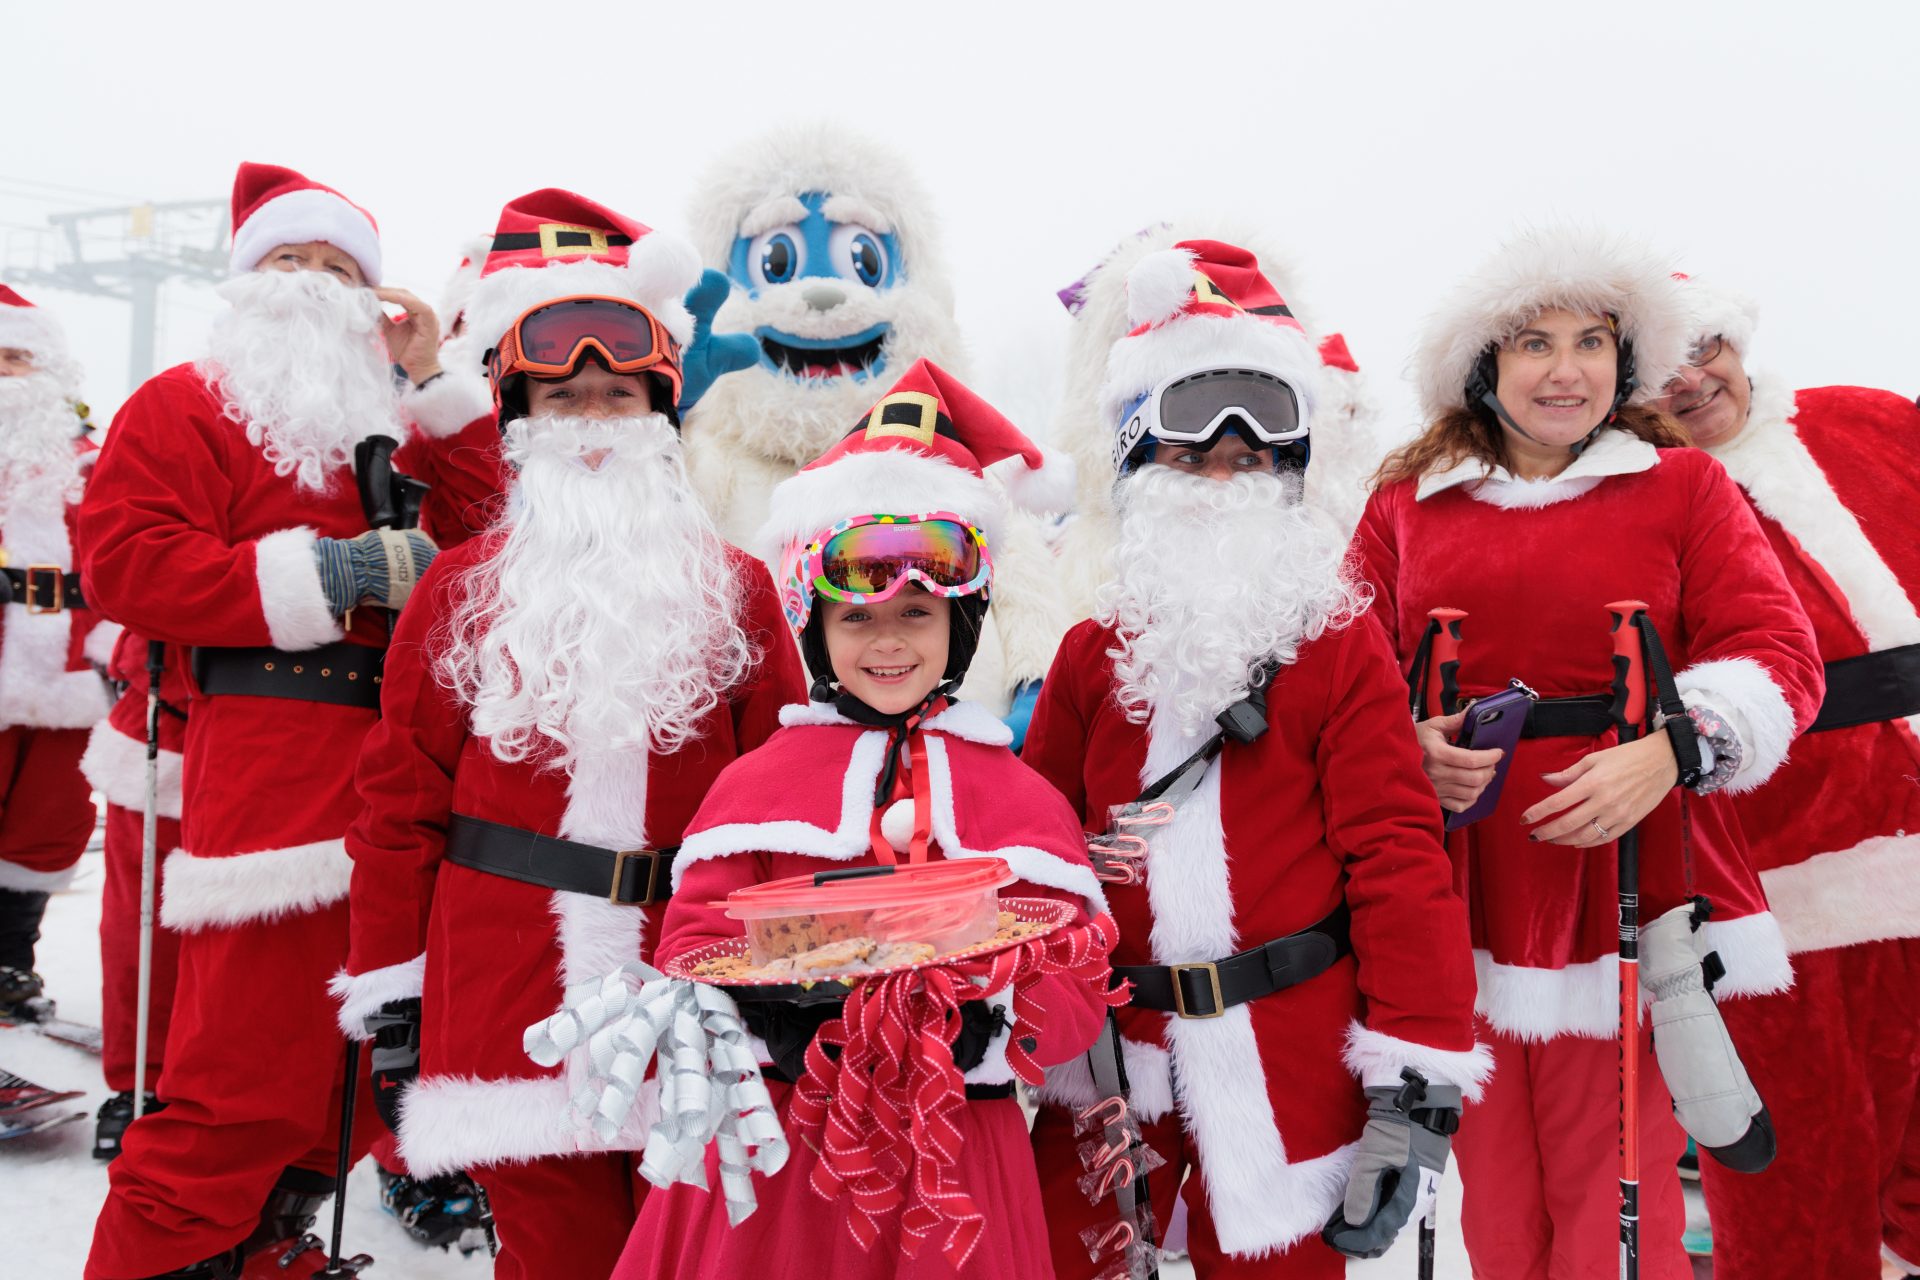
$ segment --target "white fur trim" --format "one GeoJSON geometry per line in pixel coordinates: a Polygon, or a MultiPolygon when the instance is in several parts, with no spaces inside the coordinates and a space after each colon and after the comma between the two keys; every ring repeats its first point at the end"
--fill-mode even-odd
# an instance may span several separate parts
{"type": "Polygon", "coordinates": [[[773,489],[768,514],[753,542],[762,558],[778,564],[790,543],[807,539],[848,517],[871,514],[913,516],[945,511],[967,518],[987,534],[990,551],[998,542],[1003,504],[998,492],[982,475],[905,445],[849,455],[827,465],[799,472],[773,489]]]}
{"type": "Polygon", "coordinates": [[[1063,513],[1072,510],[1077,480],[1076,466],[1069,456],[1055,451],[1042,450],[1042,465],[1037,469],[1028,468],[1021,459],[1008,459],[989,469],[989,473],[1000,481],[1015,504],[1025,511],[1063,513]]]}
{"type": "MultiPolygon", "coordinates": [[[[559,828],[563,838],[610,849],[647,848],[645,824],[650,764],[648,752],[642,747],[598,754],[576,761],[569,781],[567,806],[559,828]]],[[[568,986],[601,979],[621,966],[640,961],[647,919],[638,907],[613,903],[602,897],[557,890],[551,896],[550,909],[557,922],[563,984],[568,986]]]]}
{"type": "Polygon", "coordinates": [[[850,861],[868,852],[872,792],[886,751],[887,733],[876,730],[863,734],[854,745],[842,783],[842,807],[838,826],[830,831],[800,820],[784,820],[761,823],[735,823],[709,828],[684,839],[674,863],[673,880],[676,891],[687,867],[696,861],[746,852],[795,853],[837,861],[850,861]]]}
{"type": "Polygon", "coordinates": [[[1718,952],[1726,972],[1712,992],[1716,1000],[1783,992],[1792,988],[1794,977],[1780,922],[1774,912],[1768,911],[1722,921],[1710,919],[1701,929],[1709,950],[1718,952]]]}
{"type": "Polygon", "coordinates": [[[56,871],[41,871],[29,868],[10,861],[0,860],[0,890],[11,890],[27,892],[56,892],[66,889],[75,877],[78,862],[56,871]]]}
{"type": "Polygon", "coordinates": [[[0,304],[0,346],[24,349],[33,356],[36,366],[48,366],[67,360],[69,350],[63,328],[50,312],[36,305],[18,306],[0,304]]]}
{"type": "MultiPolygon", "coordinates": [[[[1130,1107],[1141,1120],[1150,1123],[1166,1115],[1173,1107],[1171,1060],[1165,1047],[1121,1037],[1122,1053],[1128,1079],[1130,1107]]],[[[1030,1092],[1037,1102],[1077,1108],[1091,1105],[1100,1100],[1100,1093],[1094,1081],[1088,1056],[1084,1054],[1047,1069],[1044,1083],[1030,1092]]]]}
{"type": "Polygon", "coordinates": [[[466,242],[461,253],[460,264],[449,277],[441,293],[437,310],[443,344],[453,336],[453,327],[462,317],[477,285],[492,243],[492,234],[474,236],[466,242]]]}
{"type": "Polygon", "coordinates": [[[352,865],[341,838],[303,845],[223,856],[195,856],[182,849],[167,855],[162,895],[161,923],[181,933],[212,927],[228,927],[314,911],[345,900],[350,893],[352,865]]]}
{"type": "Polygon", "coordinates": [[[1631,400],[1639,404],[1659,396],[1684,358],[1692,336],[1692,321],[1670,264],[1641,243],[1570,226],[1522,230],[1456,288],[1426,325],[1414,361],[1421,408],[1428,422],[1464,406],[1464,388],[1471,368],[1486,348],[1506,341],[1545,310],[1563,309],[1583,314],[1609,313],[1619,317],[1622,337],[1633,343],[1639,382],[1631,400]]]}
{"type": "Polygon", "coordinates": [[[1750,658],[1742,657],[1699,663],[1675,674],[1676,686],[1688,707],[1706,706],[1725,718],[1745,750],[1739,769],[1724,788],[1730,795],[1752,790],[1766,781],[1785,761],[1796,732],[1794,714],[1782,690],[1762,664],[1750,658]]]}
{"type": "Polygon", "coordinates": [[[1356,1021],[1350,1025],[1343,1060],[1365,1088],[1400,1085],[1402,1068],[1412,1067],[1432,1084],[1459,1087],[1467,1101],[1479,1101],[1495,1067],[1490,1047],[1480,1043],[1466,1051],[1448,1051],[1394,1037],[1368,1028],[1356,1021]]]}
{"type": "Polygon", "coordinates": [[[538,1078],[482,1080],[470,1077],[426,1076],[407,1089],[401,1101],[399,1147],[411,1173],[424,1177],[477,1167],[526,1162],[545,1157],[597,1150],[640,1149],[647,1129],[658,1116],[657,1082],[649,1081],[642,1088],[632,1113],[613,1144],[603,1148],[594,1143],[590,1132],[578,1128],[571,1115],[571,1091],[563,1075],[538,1078]]]}
{"type": "Polygon", "coordinates": [[[1010,845],[986,849],[968,849],[960,843],[957,833],[950,763],[945,742],[936,736],[927,739],[931,794],[931,833],[947,858],[1001,858],[1021,880],[1078,894],[1091,914],[1102,914],[1108,910],[1102,887],[1088,865],[1072,863],[1035,846],[1010,845]]]}
{"type": "Polygon", "coordinates": [[[1141,258],[1127,274],[1127,312],[1130,325],[1137,326],[1162,324],[1179,312],[1193,293],[1196,256],[1191,250],[1174,248],[1150,253],[1141,258]]]}
{"type": "Polygon", "coordinates": [[[1885,1260],[1894,1264],[1897,1270],[1909,1275],[1920,1274],[1920,1263],[1908,1262],[1882,1242],[1881,1250],[1885,1260]]]}
{"type": "Polygon", "coordinates": [[[348,254],[358,264],[369,287],[380,284],[383,262],[378,233],[369,216],[337,193],[316,189],[303,189],[283,193],[255,209],[234,231],[229,267],[236,275],[255,269],[268,253],[283,245],[323,241],[348,254]]]}
{"type": "Polygon", "coordinates": [[[1281,376],[1296,390],[1311,432],[1323,380],[1318,353],[1303,333],[1253,317],[1198,314],[1178,317],[1147,332],[1116,341],[1107,358],[1107,375],[1099,394],[1100,415],[1111,426],[1107,442],[1110,458],[1113,429],[1118,429],[1121,411],[1129,401],[1171,378],[1211,368],[1244,365],[1281,376]]]}
{"type": "MultiPolygon", "coordinates": [[[[925,728],[977,743],[1000,746],[1011,745],[1011,730],[980,705],[970,701],[957,701],[925,723],[925,728]]],[[[780,708],[779,719],[783,727],[806,726],[832,726],[863,727],[842,715],[830,703],[810,702],[790,705],[780,708]]]]}
{"type": "MultiPolygon", "coordinates": [[[[87,728],[106,715],[110,707],[105,684],[93,669],[68,670],[75,620],[69,611],[33,614],[21,603],[0,608],[0,724],[62,729],[87,728]]],[[[66,521],[68,507],[62,487],[56,480],[18,486],[8,497],[5,543],[16,567],[37,564],[54,565],[65,571],[75,564],[66,521]]]]}
{"type": "Polygon", "coordinates": [[[495,346],[521,314],[544,303],[575,296],[609,296],[633,301],[653,314],[683,348],[691,341],[693,322],[683,300],[700,276],[699,261],[690,244],[668,232],[653,231],[630,247],[626,265],[584,259],[558,262],[542,267],[507,267],[481,278],[466,308],[466,323],[479,351],[495,346]]]}
{"type": "MultiPolygon", "coordinates": [[[[85,779],[109,804],[144,813],[146,790],[146,747],[143,741],[127,736],[105,719],[95,724],[79,766],[85,779]]],[[[161,748],[157,758],[157,816],[178,820],[182,814],[182,753],[161,748]]]]}
{"type": "Polygon", "coordinates": [[[256,541],[256,573],[262,609],[273,647],[287,651],[302,651],[343,639],[344,631],[338,618],[334,616],[321,587],[315,546],[317,534],[311,527],[296,527],[267,534],[256,541]]]}
{"type": "Polygon", "coordinates": [[[409,388],[402,398],[401,408],[404,415],[428,438],[447,438],[458,434],[477,419],[494,417],[491,391],[486,379],[462,370],[448,369],[424,388],[409,388]]]}
{"type": "Polygon", "coordinates": [[[1681,292],[1689,308],[1691,339],[1720,335],[1743,356],[1750,352],[1752,340],[1758,323],[1759,309],[1757,301],[1746,293],[1720,286],[1697,276],[1689,276],[1682,284],[1681,292]]]}
{"type": "Polygon", "coordinates": [[[366,1017],[379,1011],[388,1002],[422,996],[427,957],[423,953],[408,961],[353,975],[341,969],[329,982],[329,992],[339,1004],[338,1021],[343,1033],[350,1038],[364,1041],[370,1039],[363,1022],[366,1017]]]}
{"type": "Polygon", "coordinates": [[[1511,509],[1536,509],[1585,495],[1605,478],[1647,472],[1660,463],[1659,451],[1654,445],[1623,430],[1607,429],[1600,432],[1586,449],[1556,476],[1539,479],[1515,478],[1506,468],[1476,459],[1465,459],[1450,468],[1422,476],[1416,487],[1416,500],[1424,500],[1455,485],[1472,484],[1471,496],[1490,505],[1511,509]]]}
{"type": "Polygon", "coordinates": [[[1817,854],[1799,863],[1763,871],[1760,876],[1789,953],[1816,951],[1890,939],[1920,938],[1920,834],[1899,833],[1869,838],[1848,849],[1817,854]]]}
{"type": "Polygon", "coordinates": [[[1478,988],[1475,1010],[1499,1031],[1526,1042],[1544,1042],[1562,1035],[1611,1040],[1618,1028],[1618,956],[1610,955],[1557,969],[1540,968],[1496,963],[1484,949],[1474,950],[1478,988]]]}
{"type": "Polygon", "coordinates": [[[83,656],[91,663],[104,669],[110,666],[114,652],[124,629],[119,623],[102,620],[89,629],[83,642],[83,656]]]}

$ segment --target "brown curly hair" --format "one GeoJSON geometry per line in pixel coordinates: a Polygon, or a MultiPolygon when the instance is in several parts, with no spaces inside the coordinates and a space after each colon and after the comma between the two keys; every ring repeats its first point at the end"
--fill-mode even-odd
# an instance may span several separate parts
{"type": "MultiPolygon", "coordinates": [[[[1405,479],[1414,479],[1449,468],[1473,458],[1488,466],[1511,467],[1503,432],[1486,414],[1463,407],[1445,413],[1414,440],[1387,456],[1369,481],[1374,490],[1405,479]]],[[[1692,442],[1685,428],[1670,415],[1643,405],[1624,405],[1609,424],[1659,447],[1686,447],[1692,442]]]]}

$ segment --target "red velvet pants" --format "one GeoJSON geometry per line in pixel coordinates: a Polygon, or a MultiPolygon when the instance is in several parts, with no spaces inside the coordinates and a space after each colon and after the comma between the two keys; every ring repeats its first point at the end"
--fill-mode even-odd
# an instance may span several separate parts
{"type": "MultiPolygon", "coordinates": [[[[1198,1153],[1175,1113],[1142,1127],[1144,1138],[1167,1163],[1148,1177],[1155,1221],[1162,1235],[1173,1216],[1176,1197],[1184,1197],[1188,1214],[1187,1245],[1198,1280],[1336,1280],[1345,1274],[1346,1259],[1314,1235],[1279,1254],[1258,1258],[1237,1257],[1226,1253],[1220,1246],[1204,1192],[1198,1153]]],[[[1091,1203],[1076,1183],[1083,1171],[1070,1110],[1046,1104],[1039,1108],[1032,1134],[1056,1280],[1089,1280],[1113,1260],[1111,1254],[1093,1262],[1079,1235],[1083,1229],[1104,1224],[1116,1216],[1112,1202],[1091,1203]]]]}
{"type": "MultiPolygon", "coordinates": [[[[1616,1041],[1563,1036],[1541,1043],[1520,1041],[1479,1023],[1477,1036],[1493,1050],[1496,1066],[1482,1102],[1467,1105],[1452,1148],[1465,1186],[1462,1208],[1463,1233],[1476,1280],[1615,1280],[1619,1273],[1619,1051],[1616,1041]]],[[[1640,1271],[1641,1280],[1688,1280],[1693,1272],[1680,1243],[1686,1222],[1676,1163],[1686,1144],[1647,1040],[1643,1037],[1639,1079],[1640,1271]]]]}
{"type": "MultiPolygon", "coordinates": [[[[227,928],[204,928],[181,936],[179,978],[159,1092],[170,1104],[128,1130],[123,1153],[109,1166],[110,1192],[98,1218],[85,1275],[91,1280],[135,1280],[216,1255],[249,1235],[276,1180],[290,1166],[332,1176],[336,1168],[345,1046],[326,981],[343,965],[347,951],[347,904],[342,902],[320,910],[227,928]]],[[[354,1132],[354,1159],[365,1153],[380,1126],[369,1081],[362,1078],[354,1132]]]]}
{"type": "Polygon", "coordinates": [[[1703,1154],[1700,1163],[1713,1228],[1715,1268],[1743,1280],[1811,1275],[1878,1277],[1882,1244],[1912,1267],[1920,1267],[1920,1002],[1920,939],[1900,939],[1794,955],[1796,986],[1788,993],[1728,1002],[1722,1012],[1756,1087],[1768,1106],[1778,1142],[1778,1157],[1765,1171],[1749,1175],[1728,1171],[1703,1154]]]}
{"type": "MultiPolygon", "coordinates": [[[[108,1089],[119,1092],[135,1088],[140,890],[144,817],[141,812],[109,804],[105,812],[105,877],[100,926],[102,989],[103,1071],[108,1089]]],[[[146,1089],[154,1090],[162,1068],[176,985],[180,936],[159,922],[156,891],[146,1089]]],[[[163,883],[165,858],[180,844],[180,820],[160,817],[156,826],[156,873],[163,883]]]]}
{"type": "Polygon", "coordinates": [[[621,1256],[649,1185],[637,1175],[637,1155],[610,1153],[547,1158],[476,1168],[470,1172],[486,1191],[494,1215],[500,1250],[494,1261],[494,1280],[597,1280],[610,1274],[621,1256]]]}
{"type": "MultiPolygon", "coordinates": [[[[89,787],[78,766],[88,741],[88,729],[45,729],[14,726],[0,729],[0,860],[31,874],[47,875],[67,870],[78,861],[94,828],[96,815],[89,787]]],[[[30,889],[36,886],[21,881],[6,887],[30,889]]]]}

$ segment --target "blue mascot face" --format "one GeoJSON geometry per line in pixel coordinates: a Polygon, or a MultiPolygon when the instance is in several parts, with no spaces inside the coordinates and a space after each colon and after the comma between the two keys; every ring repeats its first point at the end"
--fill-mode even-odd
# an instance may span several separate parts
{"type": "Polygon", "coordinates": [[[804,303],[810,333],[800,334],[767,324],[755,328],[763,367],[802,380],[839,379],[862,381],[884,372],[889,322],[872,323],[871,295],[890,290],[904,279],[896,235],[852,222],[835,221],[822,210],[831,201],[828,193],[807,193],[799,197],[808,214],[801,220],[735,239],[729,262],[729,276],[754,299],[773,291],[795,290],[804,303]]]}

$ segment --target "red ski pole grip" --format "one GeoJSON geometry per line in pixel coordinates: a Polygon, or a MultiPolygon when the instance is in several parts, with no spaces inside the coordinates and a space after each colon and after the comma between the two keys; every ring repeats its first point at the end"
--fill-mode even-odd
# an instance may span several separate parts
{"type": "Polygon", "coordinates": [[[1427,678],[1426,701],[1427,713],[1431,718],[1451,714],[1458,704],[1458,672],[1460,663],[1461,623],[1467,615],[1463,610],[1438,607],[1428,611],[1428,618],[1434,626],[1434,645],[1427,678]]]}
{"type": "Polygon", "coordinates": [[[1643,601],[1628,600],[1610,603],[1607,608],[1612,617],[1614,688],[1614,712],[1626,727],[1637,727],[1644,722],[1646,715],[1646,683],[1644,665],[1644,647],[1637,621],[1649,607],[1643,601]]]}

